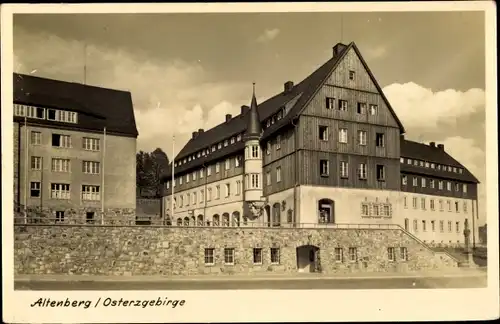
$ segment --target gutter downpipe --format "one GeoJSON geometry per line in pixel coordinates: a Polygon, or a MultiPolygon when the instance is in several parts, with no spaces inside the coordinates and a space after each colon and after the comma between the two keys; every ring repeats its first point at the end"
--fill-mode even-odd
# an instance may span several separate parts
{"type": "Polygon", "coordinates": [[[297,139],[298,141],[297,133],[298,125],[294,123],[294,119],[292,117],[291,122],[292,126],[293,124],[294,130],[294,147],[295,151],[294,182],[294,208],[293,227],[296,227],[297,221],[298,209],[297,192],[298,174],[297,176],[298,170],[298,146],[297,139]]]}

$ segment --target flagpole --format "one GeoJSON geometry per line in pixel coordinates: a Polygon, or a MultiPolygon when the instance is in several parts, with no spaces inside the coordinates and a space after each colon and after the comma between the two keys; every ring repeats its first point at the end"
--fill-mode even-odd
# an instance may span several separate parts
{"type": "Polygon", "coordinates": [[[174,194],[175,188],[174,190],[175,182],[175,174],[174,176],[175,168],[175,133],[172,138],[172,176],[171,193],[172,217],[172,221],[171,219],[172,225],[175,220],[175,203],[174,194]]]}
{"type": "Polygon", "coordinates": [[[102,168],[101,173],[102,171],[101,182],[102,180],[101,189],[101,209],[102,215],[101,220],[101,224],[104,225],[104,217],[105,213],[104,206],[104,198],[105,172],[105,160],[106,140],[106,127],[104,127],[103,132],[103,138],[102,159],[102,168]]]}
{"type": "MultiPolygon", "coordinates": [[[[24,118],[25,134],[25,169],[24,176],[25,180],[24,189],[24,224],[27,224],[27,205],[28,185],[28,163],[30,163],[29,158],[28,150],[29,146],[28,130],[27,123],[27,117],[26,114],[24,118]]],[[[27,110],[26,113],[27,115],[27,110]]]]}

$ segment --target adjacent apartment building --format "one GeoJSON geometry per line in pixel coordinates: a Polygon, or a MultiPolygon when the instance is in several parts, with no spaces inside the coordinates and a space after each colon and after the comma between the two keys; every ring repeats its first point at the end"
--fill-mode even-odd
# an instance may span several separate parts
{"type": "Polygon", "coordinates": [[[131,95],[129,92],[114,90],[14,73],[14,197],[16,209],[27,217],[26,221],[36,221],[40,218],[49,218],[57,222],[73,223],[78,222],[95,223],[112,219],[115,222],[134,220],[136,203],[136,141],[138,134],[136,126],[131,95]]]}
{"type": "Polygon", "coordinates": [[[211,129],[194,131],[192,137],[175,158],[173,183],[171,173],[164,176],[164,214],[170,225],[177,226],[247,226],[292,227],[364,224],[398,224],[407,231],[429,244],[456,245],[464,242],[463,230],[466,225],[471,229],[471,241],[477,240],[477,179],[462,165],[447,153],[443,145],[417,143],[404,139],[405,130],[395,111],[385,96],[356,45],[338,44],[333,47],[332,57],[298,84],[289,81],[284,83],[283,91],[259,104],[253,94],[250,107],[243,106],[238,116],[226,115],[222,123],[211,129]]]}

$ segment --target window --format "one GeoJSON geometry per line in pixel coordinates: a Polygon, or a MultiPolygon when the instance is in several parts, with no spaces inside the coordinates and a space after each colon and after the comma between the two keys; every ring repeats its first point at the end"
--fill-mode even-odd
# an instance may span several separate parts
{"type": "Polygon", "coordinates": [[[14,104],[14,115],[17,116],[25,116],[26,114],[26,106],[18,104],[14,104]]]}
{"type": "Polygon", "coordinates": [[[357,262],[357,248],[353,247],[350,247],[349,250],[349,261],[352,262],[357,262]]]}
{"type": "Polygon", "coordinates": [[[233,144],[235,143],[235,139],[233,136],[230,140],[230,143],[233,144]]]}
{"type": "Polygon", "coordinates": [[[329,161],[327,160],[320,160],[320,175],[326,177],[329,175],[329,161]]]}
{"type": "Polygon", "coordinates": [[[249,189],[256,189],[260,188],[260,183],[259,174],[250,174],[246,175],[246,188],[249,189]]]}
{"type": "Polygon", "coordinates": [[[344,161],[341,161],[340,164],[340,174],[341,178],[348,178],[348,162],[344,161]]]}
{"type": "Polygon", "coordinates": [[[241,162],[242,158],[241,156],[237,156],[235,159],[235,167],[239,167],[241,166],[241,162]]]}
{"type": "Polygon", "coordinates": [[[347,111],[348,107],[348,102],[345,100],[339,100],[338,110],[339,109],[341,111],[347,111]]]}
{"type": "Polygon", "coordinates": [[[358,174],[358,178],[361,179],[366,179],[367,177],[367,175],[366,164],[362,163],[360,165],[359,163],[358,174]]]}
{"type": "Polygon", "coordinates": [[[379,205],[373,205],[373,215],[375,216],[379,216],[380,214],[380,212],[379,205]]]}
{"type": "Polygon", "coordinates": [[[355,72],[351,70],[349,72],[349,80],[354,80],[355,74],[355,72]]]}
{"type": "Polygon", "coordinates": [[[217,184],[216,189],[215,199],[219,199],[220,197],[220,185],[218,185],[217,184]]]}
{"type": "Polygon", "coordinates": [[[269,187],[272,183],[271,182],[271,173],[272,172],[268,171],[266,173],[266,182],[269,187]]]}
{"type": "Polygon", "coordinates": [[[452,221],[448,221],[448,232],[452,232],[452,221]]]}
{"type": "Polygon", "coordinates": [[[195,170],[192,174],[192,180],[195,181],[196,179],[196,174],[197,174],[195,170]]]}
{"type": "Polygon", "coordinates": [[[412,160],[411,159],[407,159],[407,164],[410,165],[412,164],[412,160]]]}
{"type": "Polygon", "coordinates": [[[258,145],[253,145],[251,148],[252,156],[251,154],[252,158],[259,158],[259,149],[258,145]]]}
{"type": "Polygon", "coordinates": [[[343,249],[338,247],[334,249],[335,257],[335,261],[337,262],[341,262],[345,261],[343,259],[343,249]]]}
{"type": "Polygon", "coordinates": [[[343,128],[342,128],[340,129],[339,130],[339,142],[342,143],[347,143],[347,129],[343,128]]]}
{"type": "Polygon", "coordinates": [[[431,179],[429,180],[430,186],[430,188],[434,189],[435,187],[435,180],[431,179]]]}
{"type": "Polygon", "coordinates": [[[357,109],[357,113],[360,114],[365,114],[367,109],[367,107],[366,103],[364,103],[358,102],[357,109]]]}
{"type": "Polygon", "coordinates": [[[182,185],[183,183],[183,178],[181,175],[179,178],[179,185],[182,185]]]}
{"type": "Polygon", "coordinates": [[[54,199],[70,199],[70,185],[68,184],[52,183],[51,186],[51,198],[54,199]]]}
{"type": "Polygon", "coordinates": [[[84,150],[99,151],[100,149],[100,139],[94,138],[88,138],[84,137],[83,140],[83,148],[84,150]]]}
{"type": "Polygon", "coordinates": [[[447,184],[447,190],[450,191],[451,191],[451,182],[448,181],[447,184]]]}
{"type": "Polygon", "coordinates": [[[404,220],[404,227],[405,231],[409,231],[409,220],[410,219],[406,218],[404,220]]]}
{"type": "Polygon", "coordinates": [[[458,214],[459,212],[459,202],[455,202],[455,209],[458,214]]]}
{"type": "Polygon", "coordinates": [[[270,141],[268,141],[266,145],[266,155],[270,155],[272,147],[272,145],[270,141]]]}
{"type": "Polygon", "coordinates": [[[460,231],[460,223],[458,220],[456,223],[456,232],[459,233],[460,231]]]}
{"type": "Polygon", "coordinates": [[[30,106],[26,106],[27,110],[27,117],[31,118],[44,119],[45,117],[45,109],[43,108],[36,107],[30,106]]]}
{"type": "Polygon", "coordinates": [[[407,208],[408,206],[407,201],[407,197],[406,196],[402,199],[404,199],[404,208],[407,208]]]}
{"type": "Polygon", "coordinates": [[[31,131],[30,136],[30,143],[33,145],[40,145],[41,143],[41,132],[33,131],[31,131]]]}
{"type": "Polygon", "coordinates": [[[192,194],[188,193],[186,195],[186,204],[184,205],[189,206],[191,202],[191,195],[192,194]]]}
{"type": "Polygon", "coordinates": [[[326,109],[334,109],[335,107],[335,99],[330,97],[327,97],[326,100],[326,109]]]}
{"type": "Polygon", "coordinates": [[[214,249],[212,248],[205,248],[204,253],[204,259],[205,265],[213,265],[214,263],[214,249]]]}
{"type": "Polygon", "coordinates": [[[241,182],[242,181],[238,180],[236,182],[236,195],[240,195],[241,193],[241,182]]]}
{"type": "Polygon", "coordinates": [[[185,182],[188,183],[189,183],[190,179],[190,174],[187,174],[185,177],[185,182]]]}
{"type": "Polygon", "coordinates": [[[263,260],[262,253],[262,248],[254,248],[253,251],[253,263],[256,264],[262,264],[263,260]]]}
{"type": "Polygon", "coordinates": [[[463,193],[467,193],[467,185],[465,184],[463,184],[463,188],[462,189],[463,193]]]}
{"type": "Polygon", "coordinates": [[[439,190],[443,190],[443,181],[439,181],[438,184],[438,188],[439,190]]]}
{"type": "MultiPolygon", "coordinates": [[[[100,162],[90,161],[83,161],[83,172],[87,174],[99,174],[100,172],[100,162]]],[[[181,183],[182,185],[182,180],[181,183]]]]}
{"type": "Polygon", "coordinates": [[[52,135],[52,145],[53,147],[70,148],[71,146],[71,138],[69,135],[53,134],[52,135]]]}
{"type": "Polygon", "coordinates": [[[430,209],[433,210],[435,209],[435,200],[434,199],[430,199],[430,209]]]}
{"type": "Polygon", "coordinates": [[[212,197],[212,188],[208,188],[207,191],[208,192],[207,197],[207,201],[211,201],[212,197]]]}
{"type": "Polygon", "coordinates": [[[413,227],[415,232],[419,231],[418,230],[418,221],[415,219],[413,222],[413,227]]]}
{"type": "Polygon", "coordinates": [[[387,250],[388,254],[388,260],[392,262],[393,261],[395,261],[395,256],[394,249],[393,247],[389,247],[387,250]]]}
{"type": "Polygon", "coordinates": [[[200,202],[201,204],[204,200],[205,192],[206,191],[202,190],[200,192],[200,202]]]}
{"type": "Polygon", "coordinates": [[[64,218],[65,214],[64,211],[56,211],[56,223],[59,222],[64,222],[64,218]]]}
{"type": "Polygon", "coordinates": [[[54,158],[52,160],[52,172],[70,172],[70,159],[54,158]]]}
{"type": "Polygon", "coordinates": [[[413,197],[412,204],[413,208],[416,209],[417,209],[417,198],[415,197],[413,197]]]}
{"type": "Polygon", "coordinates": [[[100,186],[92,185],[82,185],[82,200],[91,201],[99,201],[100,199],[100,186]]]}
{"type": "Polygon", "coordinates": [[[229,170],[230,168],[230,161],[231,160],[227,159],[225,161],[225,170],[229,170]]]}
{"type": "Polygon", "coordinates": [[[426,198],[421,198],[421,209],[424,210],[426,209],[426,198]]]}
{"type": "Polygon", "coordinates": [[[444,232],[444,221],[442,220],[441,219],[439,223],[440,231],[440,232],[444,232]]]}
{"type": "Polygon", "coordinates": [[[380,181],[384,181],[385,179],[385,166],[381,165],[376,165],[377,180],[380,181]]]}
{"type": "Polygon", "coordinates": [[[430,166],[429,162],[425,162],[425,167],[427,168],[431,167],[430,166]]]}
{"type": "Polygon", "coordinates": [[[320,126],[318,127],[319,131],[319,139],[325,141],[329,140],[328,139],[328,127],[326,126],[320,126]]]}
{"type": "Polygon", "coordinates": [[[435,232],[435,222],[433,219],[431,222],[431,228],[432,232],[435,232]]]}
{"type": "Polygon", "coordinates": [[[204,176],[204,169],[200,169],[199,172],[199,177],[201,180],[204,176]]]}
{"type": "Polygon", "coordinates": [[[215,170],[217,174],[218,173],[220,172],[220,164],[218,161],[215,166],[215,170]]]}
{"type": "Polygon", "coordinates": [[[51,109],[47,109],[47,119],[50,120],[64,122],[72,123],[76,123],[77,121],[77,114],[74,112],[51,109]]]}
{"type": "Polygon", "coordinates": [[[220,149],[222,148],[222,143],[218,143],[217,148],[220,149]]]}
{"type": "Polygon", "coordinates": [[[276,170],[276,180],[277,182],[281,182],[281,167],[277,167],[276,170]]]}
{"type": "Polygon", "coordinates": [[[444,209],[443,201],[441,200],[439,200],[439,207],[440,211],[443,211],[444,209]]]}
{"type": "Polygon", "coordinates": [[[31,182],[30,185],[30,197],[37,198],[39,198],[41,195],[41,183],[39,182],[31,182]]]}
{"type": "Polygon", "coordinates": [[[384,205],[383,206],[383,212],[385,216],[391,216],[391,206],[386,204],[384,205]]]}
{"type": "Polygon", "coordinates": [[[467,213],[467,203],[465,200],[463,203],[463,209],[464,213],[467,213]]]}
{"type": "Polygon", "coordinates": [[[456,192],[460,191],[460,185],[457,183],[455,183],[455,191],[458,191],[456,192]]]}
{"type": "Polygon", "coordinates": [[[422,230],[425,231],[426,231],[426,221],[424,220],[422,220],[422,230]]]}
{"type": "Polygon", "coordinates": [[[226,198],[230,196],[230,183],[226,183],[225,186],[225,191],[226,195],[225,196],[226,198]]]}
{"type": "Polygon", "coordinates": [[[229,143],[227,139],[225,140],[224,141],[224,147],[227,147],[229,143]]]}
{"type": "Polygon", "coordinates": [[[281,135],[277,135],[276,140],[276,150],[279,150],[281,147],[281,135]]]}
{"type": "Polygon", "coordinates": [[[166,184],[166,189],[169,189],[170,187],[170,181],[167,181],[166,184]]]}
{"type": "Polygon", "coordinates": [[[278,248],[271,248],[270,251],[271,264],[279,264],[280,262],[280,249],[278,248]]]}
{"type": "Polygon", "coordinates": [[[451,206],[451,201],[449,199],[447,202],[448,210],[450,213],[452,209],[451,206]]]}
{"type": "Polygon", "coordinates": [[[426,187],[426,178],[422,178],[421,181],[421,185],[423,188],[426,187]]]}
{"type": "Polygon", "coordinates": [[[31,169],[34,170],[41,170],[42,166],[42,157],[31,156],[31,169]]]}
{"type": "Polygon", "coordinates": [[[234,265],[234,248],[225,248],[224,251],[224,263],[227,265],[234,265]]]}
{"type": "Polygon", "coordinates": [[[424,162],[423,161],[419,161],[420,166],[423,167],[424,167],[424,162]]]}
{"type": "Polygon", "coordinates": [[[414,177],[412,178],[413,186],[417,186],[418,182],[418,178],[416,177],[414,177]]]}
{"type": "Polygon", "coordinates": [[[370,115],[376,115],[378,110],[378,106],[374,104],[370,104],[369,107],[370,111],[370,115]]]}
{"type": "Polygon", "coordinates": [[[376,146],[379,147],[384,147],[385,145],[385,137],[383,133],[376,133],[376,146]]]}
{"type": "Polygon", "coordinates": [[[405,247],[400,247],[400,257],[402,261],[408,261],[408,257],[407,248],[405,247]]]}
{"type": "Polygon", "coordinates": [[[93,224],[95,221],[95,213],[93,212],[86,212],[86,223],[89,224],[93,224]]]}
{"type": "Polygon", "coordinates": [[[358,141],[359,145],[366,145],[367,141],[367,132],[365,131],[358,131],[358,141]]]}
{"type": "Polygon", "coordinates": [[[195,192],[192,193],[193,202],[191,203],[196,204],[197,204],[197,193],[195,192]]]}
{"type": "Polygon", "coordinates": [[[407,185],[407,177],[408,176],[404,175],[402,177],[402,185],[407,185]]]}
{"type": "Polygon", "coordinates": [[[211,166],[207,166],[207,177],[210,176],[211,176],[211,170],[212,170],[211,166]]]}

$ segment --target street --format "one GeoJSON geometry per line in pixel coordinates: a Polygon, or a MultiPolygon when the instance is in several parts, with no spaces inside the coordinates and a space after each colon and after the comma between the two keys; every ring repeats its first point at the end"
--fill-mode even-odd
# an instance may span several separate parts
{"type": "Polygon", "coordinates": [[[486,276],[468,276],[470,277],[399,278],[343,279],[339,280],[333,279],[322,279],[268,280],[264,279],[242,280],[188,280],[126,281],[15,281],[14,290],[225,290],[236,289],[240,290],[263,289],[421,289],[436,288],[440,289],[449,288],[483,288],[487,286],[486,276]]]}

